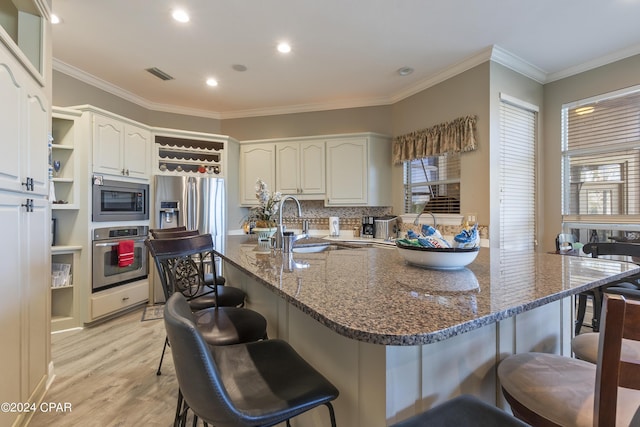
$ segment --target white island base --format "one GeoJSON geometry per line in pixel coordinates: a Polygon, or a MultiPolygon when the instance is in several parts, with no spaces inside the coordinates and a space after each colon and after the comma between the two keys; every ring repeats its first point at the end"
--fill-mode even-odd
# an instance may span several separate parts
{"type": "MultiPolygon", "coordinates": [[[[388,426],[461,394],[472,394],[489,403],[502,407],[506,407],[497,381],[496,368],[499,361],[508,355],[521,352],[536,351],[569,355],[573,324],[572,298],[568,297],[436,343],[410,346],[386,346],[358,341],[338,334],[293,306],[239,269],[226,262],[224,270],[228,283],[243,289],[248,295],[247,306],[267,317],[269,337],[285,339],[311,364],[328,378],[340,390],[340,395],[334,403],[337,425],[341,427],[376,427],[388,426]]],[[[328,410],[322,406],[292,420],[292,427],[317,427],[329,425],[328,410]]]]}

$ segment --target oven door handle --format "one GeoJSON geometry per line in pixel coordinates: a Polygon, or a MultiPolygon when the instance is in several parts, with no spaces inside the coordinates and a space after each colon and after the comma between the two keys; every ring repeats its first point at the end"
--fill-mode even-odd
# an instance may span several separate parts
{"type": "MultiPolygon", "coordinates": [[[[103,243],[94,243],[94,246],[97,247],[111,247],[118,246],[119,244],[119,242],[107,242],[103,243]]],[[[135,243],[144,242],[144,240],[134,240],[135,243]]]]}

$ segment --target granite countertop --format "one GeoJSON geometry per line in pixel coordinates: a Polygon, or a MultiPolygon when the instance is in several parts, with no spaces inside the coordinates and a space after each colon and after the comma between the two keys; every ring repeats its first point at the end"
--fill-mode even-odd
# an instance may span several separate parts
{"type": "MultiPolygon", "coordinates": [[[[325,326],[346,337],[370,343],[388,345],[416,345],[436,342],[497,321],[640,271],[637,264],[592,258],[527,252],[502,252],[498,249],[481,248],[475,261],[463,269],[450,271],[426,269],[407,265],[394,246],[366,245],[314,253],[281,254],[246,236],[227,236],[217,247],[216,252],[225,260],[251,276],[275,293],[325,326]]],[[[327,242],[312,238],[297,243],[315,244],[327,242]]]]}

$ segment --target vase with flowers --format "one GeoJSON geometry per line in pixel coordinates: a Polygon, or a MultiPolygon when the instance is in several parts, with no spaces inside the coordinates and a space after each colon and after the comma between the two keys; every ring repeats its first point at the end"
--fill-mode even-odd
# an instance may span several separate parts
{"type": "Polygon", "coordinates": [[[259,204],[251,209],[248,216],[248,220],[249,224],[254,224],[253,231],[258,234],[259,240],[266,240],[274,234],[276,230],[277,223],[276,219],[279,211],[282,194],[279,192],[271,192],[266,184],[262,179],[258,178],[256,182],[256,198],[259,204]]]}

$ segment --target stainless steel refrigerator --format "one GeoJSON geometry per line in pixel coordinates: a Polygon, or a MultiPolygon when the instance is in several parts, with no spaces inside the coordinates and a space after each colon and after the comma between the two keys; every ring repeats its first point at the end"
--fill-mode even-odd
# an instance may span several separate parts
{"type": "MultiPolygon", "coordinates": [[[[152,228],[170,228],[178,226],[186,226],[187,230],[196,230],[203,234],[211,234],[216,248],[221,249],[226,231],[226,203],[224,179],[206,176],[165,176],[157,175],[155,179],[154,199],[155,207],[152,213],[152,228]]],[[[164,298],[157,273],[154,278],[153,302],[163,302],[164,298]]],[[[216,266],[220,275],[221,261],[216,258],[216,266]]]]}

